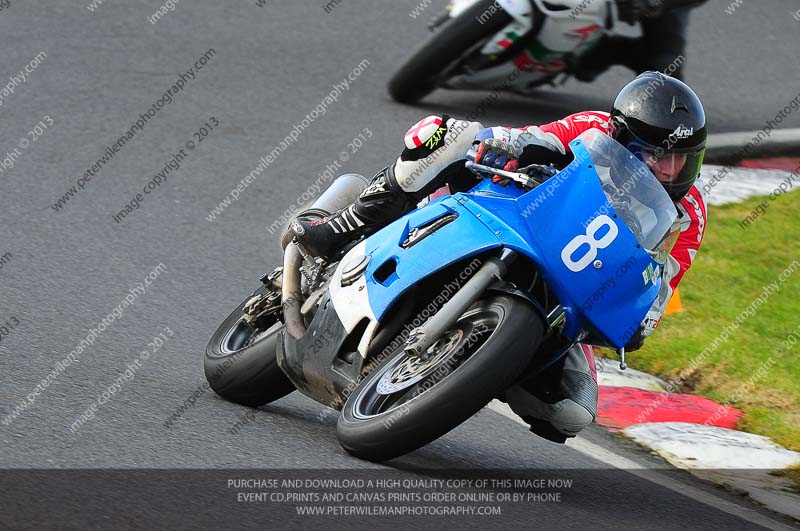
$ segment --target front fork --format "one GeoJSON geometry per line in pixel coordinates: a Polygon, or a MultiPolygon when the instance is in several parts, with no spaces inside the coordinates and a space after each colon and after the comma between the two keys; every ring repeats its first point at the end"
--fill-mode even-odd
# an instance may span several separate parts
{"type": "Polygon", "coordinates": [[[472,278],[432,317],[425,324],[411,331],[404,347],[405,352],[413,356],[419,356],[426,352],[445,332],[449,330],[470,307],[483,296],[487,288],[497,280],[501,280],[507,271],[507,265],[511,263],[518,254],[510,249],[504,249],[499,258],[495,257],[489,258],[472,278]]]}

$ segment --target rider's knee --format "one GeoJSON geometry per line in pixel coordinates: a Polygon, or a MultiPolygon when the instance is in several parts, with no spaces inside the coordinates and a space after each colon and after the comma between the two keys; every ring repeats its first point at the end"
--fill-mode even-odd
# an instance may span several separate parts
{"type": "Polygon", "coordinates": [[[570,399],[565,399],[556,404],[557,409],[548,421],[559,431],[568,436],[574,436],[594,422],[595,418],[594,414],[585,407],[570,399]]]}
{"type": "Polygon", "coordinates": [[[595,419],[595,412],[591,408],[591,404],[584,404],[582,399],[577,402],[570,398],[565,398],[553,403],[546,402],[521,386],[517,385],[507,390],[505,396],[508,405],[516,414],[523,418],[531,418],[548,422],[561,433],[569,437],[574,437],[581,431],[593,423],[595,419]]]}

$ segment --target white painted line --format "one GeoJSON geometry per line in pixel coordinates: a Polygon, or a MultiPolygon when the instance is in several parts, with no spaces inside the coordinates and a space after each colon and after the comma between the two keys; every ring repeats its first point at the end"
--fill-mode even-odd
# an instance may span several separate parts
{"type": "Polygon", "coordinates": [[[681,422],[655,422],[630,426],[624,429],[623,433],[641,444],[654,449],[679,468],[746,470],[781,470],[800,463],[800,453],[783,448],[764,436],[712,426],[681,422]]]}
{"type": "Polygon", "coordinates": [[[783,448],[764,436],[711,426],[687,423],[647,423],[628,427],[622,432],[642,445],[653,449],[672,464],[682,469],[688,469],[697,476],[748,494],[752,498],[773,510],[800,520],[800,498],[791,491],[792,484],[787,478],[771,475],[770,470],[782,470],[800,463],[800,453],[783,448]]]}
{"type": "MultiPolygon", "coordinates": [[[[710,189],[706,195],[708,203],[712,205],[720,205],[739,202],[754,196],[769,196],[791,173],[783,170],[758,169],[739,167],[727,168],[727,174],[710,189]]],[[[707,183],[711,183],[716,174],[722,176],[723,166],[704,165],[701,171],[701,177],[697,182],[697,186],[701,188],[707,183]]]]}
{"type": "MultiPolygon", "coordinates": [[[[578,437],[569,441],[567,447],[604,463],[614,468],[619,469],[668,489],[718,510],[760,526],[778,531],[797,531],[796,529],[762,515],[754,511],[735,504],[704,491],[685,484],[663,475],[653,468],[648,468],[614,452],[578,437]]],[[[488,407],[494,411],[528,428],[528,425],[505,404],[495,400],[490,403],[488,407]]]]}

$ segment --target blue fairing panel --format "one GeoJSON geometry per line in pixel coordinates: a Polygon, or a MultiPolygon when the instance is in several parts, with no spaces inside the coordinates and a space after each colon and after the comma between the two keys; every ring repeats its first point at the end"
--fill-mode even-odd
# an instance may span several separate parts
{"type": "Polygon", "coordinates": [[[476,218],[458,201],[464,201],[464,196],[450,197],[415,211],[389,225],[366,240],[366,254],[372,257],[366,272],[369,301],[375,316],[378,320],[382,319],[386,311],[401,294],[429,275],[465,258],[501,246],[501,241],[480,219],[476,218]],[[405,250],[401,245],[413,228],[419,227],[448,214],[458,214],[457,220],[441,227],[435,233],[405,250]],[[380,283],[375,277],[375,272],[389,261],[396,261],[396,268],[393,274],[380,283]]]}
{"type": "Polygon", "coordinates": [[[366,240],[364,252],[371,257],[365,273],[369,304],[378,322],[400,295],[436,271],[480,253],[501,247],[512,249],[528,257],[539,266],[540,272],[565,309],[567,321],[564,331],[566,337],[576,340],[590,335],[614,346],[623,346],[641,322],[657,296],[660,286],[658,265],[639,244],[636,238],[609,203],[588,154],[578,140],[572,143],[575,161],[553,178],[527,193],[514,186],[503,187],[484,180],[468,193],[443,198],[411,213],[391,224],[366,240]],[[458,217],[406,249],[400,247],[412,230],[454,214],[458,217]]]}
{"type": "Polygon", "coordinates": [[[575,156],[573,163],[548,182],[519,198],[518,202],[522,216],[532,235],[530,241],[543,274],[567,311],[568,319],[566,335],[573,338],[581,324],[597,332],[617,347],[623,346],[642,321],[655,300],[660,287],[658,265],[639,244],[632,232],[628,229],[608,202],[587,153],[578,145],[573,145],[575,156]],[[564,258],[563,251],[577,238],[585,242],[573,247],[575,251],[564,258]],[[574,263],[585,256],[591,258],[589,265],[577,271],[574,263]],[[612,240],[607,244],[597,245],[602,240],[612,240]],[[613,239],[608,232],[617,231],[613,239]],[[572,270],[566,262],[574,264],[572,270]]]}

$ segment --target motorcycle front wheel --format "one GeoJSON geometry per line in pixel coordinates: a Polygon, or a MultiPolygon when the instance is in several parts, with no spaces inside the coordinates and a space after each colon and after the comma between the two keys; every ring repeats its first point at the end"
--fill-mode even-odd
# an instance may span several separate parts
{"type": "Polygon", "coordinates": [[[352,393],[342,410],[337,425],[337,433],[340,444],[351,455],[371,461],[385,461],[415,450],[442,436],[472,416],[511,385],[527,366],[541,341],[545,327],[543,319],[529,303],[509,295],[492,295],[475,304],[458,322],[421,356],[410,356],[401,349],[389,353],[352,393]]]}

